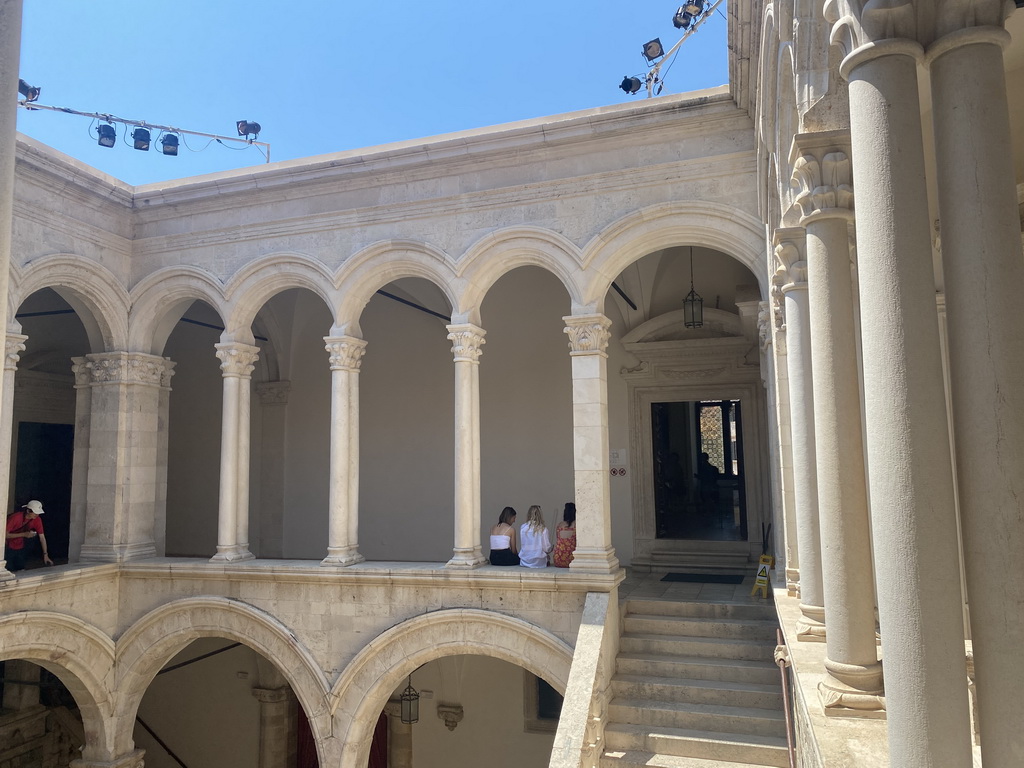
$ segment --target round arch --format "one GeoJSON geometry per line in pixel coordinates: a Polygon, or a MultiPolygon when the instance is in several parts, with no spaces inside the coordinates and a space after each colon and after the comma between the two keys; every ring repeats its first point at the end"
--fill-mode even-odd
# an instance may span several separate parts
{"type": "Polygon", "coordinates": [[[46,669],[57,677],[71,693],[79,707],[86,735],[83,760],[107,761],[114,755],[115,735],[112,731],[113,699],[109,691],[113,676],[115,654],[113,641],[96,627],[72,616],[44,611],[28,611],[11,614],[0,618],[0,660],[28,660],[46,669]]]}
{"type": "Polygon", "coordinates": [[[41,258],[22,267],[12,266],[8,313],[8,327],[13,327],[17,310],[25,299],[34,293],[45,288],[53,289],[74,308],[86,331],[92,352],[125,350],[128,339],[128,316],[130,304],[128,292],[114,274],[98,263],[71,254],[59,254],[41,258]]]}
{"type": "Polygon", "coordinates": [[[338,291],[339,301],[335,308],[335,334],[361,337],[360,322],[362,312],[376,291],[395,280],[412,277],[425,279],[438,287],[444,294],[455,312],[458,305],[457,296],[461,280],[452,269],[450,261],[444,252],[424,242],[408,240],[389,240],[375,243],[360,251],[344,263],[337,273],[335,285],[338,291]]]}
{"type": "Polygon", "coordinates": [[[460,272],[466,281],[459,303],[469,322],[480,324],[480,308],[487,293],[502,276],[521,266],[537,266],[555,275],[566,290],[573,305],[579,304],[581,296],[579,281],[581,259],[579,250],[570,240],[555,232],[537,227],[513,227],[489,233],[473,244],[461,261],[460,272]]]}
{"type": "Polygon", "coordinates": [[[372,729],[378,715],[401,680],[423,664],[442,657],[456,655],[486,655],[517,665],[540,677],[562,693],[566,690],[573,653],[572,648],[554,635],[521,619],[479,609],[452,609],[431,612],[405,621],[384,632],[365,646],[345,669],[333,688],[331,697],[343,750],[353,759],[345,764],[364,765],[368,758],[372,729]]]}
{"type": "Polygon", "coordinates": [[[134,286],[131,292],[131,309],[129,317],[129,351],[161,355],[168,339],[175,325],[193,301],[200,300],[210,305],[220,316],[223,322],[225,316],[223,287],[214,276],[202,269],[191,266],[167,267],[151,274],[134,286]]]}
{"type": "Polygon", "coordinates": [[[757,280],[762,298],[768,295],[769,280],[764,255],[764,227],[753,215],[724,204],[695,201],[663,204],[642,209],[617,221],[592,239],[585,248],[583,261],[588,279],[581,304],[596,311],[602,311],[604,298],[616,276],[630,264],[649,253],[678,245],[695,245],[715,249],[733,257],[751,271],[757,280]]]}
{"type": "Polygon", "coordinates": [[[228,303],[225,320],[226,334],[232,340],[253,344],[251,326],[257,314],[267,301],[280,292],[294,288],[307,289],[321,298],[327,307],[333,309],[337,300],[330,288],[334,282],[333,277],[322,263],[310,257],[295,253],[282,253],[263,257],[244,266],[228,283],[224,293],[228,303]]]}
{"type": "MultiPolygon", "coordinates": [[[[251,605],[235,599],[220,597],[198,597],[170,602],[143,616],[122,635],[116,645],[118,698],[117,715],[119,722],[132,723],[144,695],[154,677],[170,659],[194,640],[206,637],[220,637],[244,644],[275,664],[292,688],[306,714],[318,744],[329,737],[332,729],[330,713],[326,703],[327,682],[311,654],[298,640],[288,627],[272,616],[251,605]]],[[[131,731],[119,729],[118,738],[129,740],[116,745],[123,750],[131,749],[131,731]]]]}

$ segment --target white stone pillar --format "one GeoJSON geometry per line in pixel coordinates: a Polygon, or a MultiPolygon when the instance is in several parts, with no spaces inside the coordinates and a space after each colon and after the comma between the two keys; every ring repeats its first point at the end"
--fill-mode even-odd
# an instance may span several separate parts
{"type": "MultiPolygon", "coordinates": [[[[1019,329],[1019,305],[1024,292],[1024,275],[1003,54],[1011,36],[1003,29],[1000,3],[978,2],[970,23],[984,25],[953,30],[929,47],[938,188],[958,486],[973,647],[982,756],[986,768],[1007,768],[1024,765],[1024,730],[1021,726],[1018,702],[1024,683],[1024,386],[1024,338],[1019,329]]],[[[945,23],[963,24],[968,20],[946,17],[945,23]]]]}
{"type": "Polygon", "coordinates": [[[383,712],[387,716],[388,728],[388,768],[412,768],[413,746],[413,728],[411,724],[404,724],[401,720],[401,701],[390,700],[385,706],[383,712]]]}
{"type": "MultiPolygon", "coordinates": [[[[20,353],[25,350],[25,342],[28,337],[21,334],[8,333],[6,337],[2,387],[0,391],[0,529],[6,530],[6,526],[11,478],[11,450],[13,430],[13,411],[15,376],[20,353]]],[[[6,568],[6,561],[0,558],[0,583],[15,577],[6,568]]]]}
{"type": "Polygon", "coordinates": [[[619,566],[611,541],[607,377],[607,346],[610,336],[611,321],[601,313],[562,317],[566,324],[564,331],[569,337],[572,372],[575,500],[577,511],[577,547],[570,568],[581,571],[608,573],[617,570],[619,566]]]}
{"type": "Polygon", "coordinates": [[[863,443],[853,285],[848,227],[853,218],[853,191],[846,130],[796,135],[793,146],[794,180],[801,188],[795,200],[801,209],[806,236],[810,312],[818,500],[822,554],[824,600],[828,630],[825,666],[828,674],[818,689],[827,709],[884,710],[882,671],[877,655],[869,517],[863,443]]]}
{"type": "Polygon", "coordinates": [[[358,373],[367,344],[365,340],[345,336],[341,337],[324,337],[329,355],[332,381],[331,408],[331,434],[328,555],[320,564],[326,566],[346,566],[361,562],[365,559],[358,551],[358,481],[359,475],[358,410],[358,373]]]}
{"type": "Polygon", "coordinates": [[[288,768],[294,764],[293,746],[296,739],[295,697],[289,686],[280,688],[253,688],[252,693],[259,703],[259,747],[257,768],[288,768]]]}
{"type": "Polygon", "coordinates": [[[448,339],[452,341],[455,366],[455,536],[453,557],[446,565],[452,568],[475,568],[487,562],[481,547],[480,430],[479,361],[486,331],[474,324],[454,324],[448,326],[448,339]]]}
{"type": "Polygon", "coordinates": [[[835,39],[853,41],[841,69],[849,84],[854,187],[857,191],[857,241],[870,498],[885,676],[890,764],[919,767],[971,765],[971,752],[952,477],[938,333],[917,72],[923,50],[916,40],[916,18],[913,4],[875,9],[867,29],[858,25],[861,9],[844,0],[827,8],[835,39]],[[893,34],[903,39],[874,39],[893,34]]]}
{"type": "Polygon", "coordinates": [[[76,367],[78,381],[87,380],[90,401],[88,463],[86,486],[84,535],[80,552],[82,561],[120,562],[156,556],[157,474],[160,453],[159,406],[161,395],[170,378],[174,363],[164,358],[141,353],[112,352],[86,355],[76,367]]]}
{"type": "Polygon", "coordinates": [[[157,556],[163,557],[166,552],[166,514],[169,438],[169,411],[171,388],[170,384],[175,363],[168,361],[161,378],[160,391],[158,397],[157,428],[157,448],[155,482],[154,536],[157,556]]]}
{"type": "Polygon", "coordinates": [[[259,351],[258,347],[236,342],[215,344],[217,357],[221,360],[223,387],[222,429],[217,553],[212,558],[212,562],[234,562],[254,558],[248,548],[248,470],[249,448],[248,444],[250,388],[251,376],[259,351]],[[242,446],[243,438],[247,443],[242,446]]]}
{"type": "Polygon", "coordinates": [[[290,382],[282,380],[255,384],[255,390],[261,407],[260,458],[259,529],[260,557],[283,558],[284,509],[285,505],[284,487],[285,445],[285,421],[290,391],[290,382]]]}
{"type": "Polygon", "coordinates": [[[75,382],[74,386],[76,397],[75,417],[69,538],[69,562],[79,562],[85,534],[88,488],[89,452],[92,422],[91,411],[92,404],[91,391],[91,372],[85,357],[72,357],[71,361],[75,382]]]}
{"type": "Polygon", "coordinates": [[[802,618],[799,624],[797,638],[802,641],[821,642],[825,640],[825,617],[815,444],[814,399],[812,380],[812,355],[806,259],[804,253],[804,230],[794,228],[775,230],[775,254],[779,264],[778,274],[783,278],[782,292],[784,296],[786,316],[787,356],[794,493],[796,509],[797,547],[800,566],[800,606],[802,618]]]}

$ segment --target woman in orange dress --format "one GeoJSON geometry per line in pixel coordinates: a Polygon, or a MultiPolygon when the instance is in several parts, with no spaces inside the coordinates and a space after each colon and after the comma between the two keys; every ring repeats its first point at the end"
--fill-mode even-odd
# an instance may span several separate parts
{"type": "Polygon", "coordinates": [[[575,504],[571,502],[565,504],[563,515],[563,521],[556,526],[555,541],[552,558],[553,566],[567,568],[573,559],[576,546],[576,530],[575,526],[576,514],[575,504]]]}

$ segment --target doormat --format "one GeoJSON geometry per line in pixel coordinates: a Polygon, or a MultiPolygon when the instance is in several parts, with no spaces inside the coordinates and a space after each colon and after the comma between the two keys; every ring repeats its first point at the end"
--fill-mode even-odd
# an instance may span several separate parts
{"type": "Polygon", "coordinates": [[[667,574],[660,580],[664,582],[682,582],[728,584],[737,585],[742,583],[744,578],[742,575],[671,572],[667,574]]]}

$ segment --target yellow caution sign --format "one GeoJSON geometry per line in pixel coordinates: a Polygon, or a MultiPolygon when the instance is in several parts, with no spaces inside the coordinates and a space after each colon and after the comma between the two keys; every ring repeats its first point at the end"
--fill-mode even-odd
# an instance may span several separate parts
{"type": "Polygon", "coordinates": [[[769,571],[774,565],[774,556],[764,554],[760,557],[754,585],[750,594],[753,596],[760,592],[762,597],[766,599],[768,595],[769,579],[769,571]]]}

